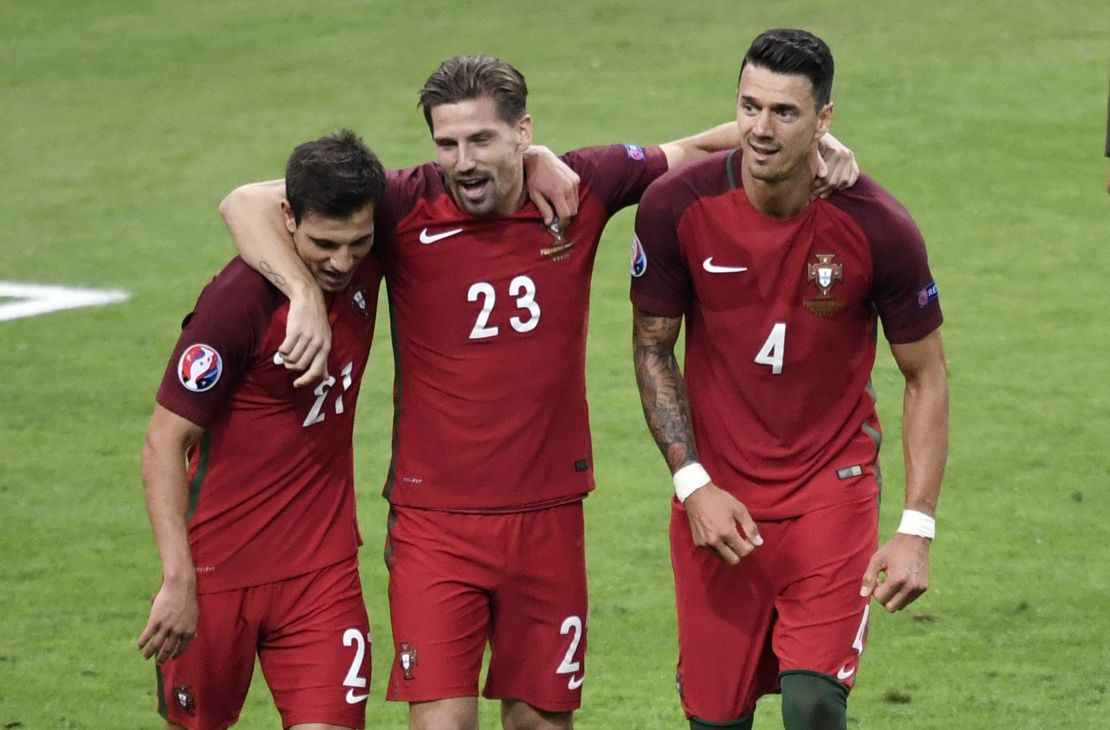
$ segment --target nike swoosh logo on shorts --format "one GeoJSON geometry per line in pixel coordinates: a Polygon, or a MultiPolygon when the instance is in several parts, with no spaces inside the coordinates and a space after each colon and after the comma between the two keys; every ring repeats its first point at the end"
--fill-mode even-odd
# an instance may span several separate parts
{"type": "Polygon", "coordinates": [[[568,682],[568,689],[575,690],[582,686],[584,680],[584,676],[576,678],[572,675],[568,682]]]}
{"type": "Polygon", "coordinates": [[[369,694],[355,694],[354,689],[348,689],[346,696],[346,703],[354,705],[363,702],[369,697],[369,694]]]}
{"type": "Polygon", "coordinates": [[[747,267],[739,266],[728,266],[718,265],[713,263],[713,257],[708,257],[703,262],[703,266],[704,270],[710,273],[738,273],[747,271],[747,267]]]}
{"type": "Polygon", "coordinates": [[[423,228],[419,235],[420,243],[426,245],[434,243],[462,232],[462,228],[455,229],[436,234],[429,234],[427,228],[423,228]]]}
{"type": "Polygon", "coordinates": [[[838,680],[846,680],[853,676],[856,670],[854,666],[848,670],[845,666],[842,666],[837,672],[836,676],[838,680]]]}

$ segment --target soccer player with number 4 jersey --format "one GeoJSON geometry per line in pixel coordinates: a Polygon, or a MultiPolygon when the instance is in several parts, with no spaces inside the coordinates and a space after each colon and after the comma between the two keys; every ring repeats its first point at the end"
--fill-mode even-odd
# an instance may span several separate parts
{"type": "MultiPolygon", "coordinates": [[[[586,400],[584,364],[591,272],[603,227],[615,212],[638,201],[645,188],[669,168],[737,142],[734,125],[724,124],[700,135],[657,146],[614,145],[576,150],[562,157],[579,183],[570,205],[551,221],[526,194],[525,155],[532,141],[532,119],[525,107],[527,88],[520,72],[500,59],[464,55],[444,62],[428,79],[419,98],[436,150],[436,162],[388,174],[387,195],[375,220],[385,239],[377,249],[388,288],[396,358],[394,451],[384,491],[391,504],[385,558],[390,571],[389,597],[396,656],[386,696],[411,703],[411,728],[476,728],[479,673],[487,644],[491,654],[484,695],[501,700],[501,721],[505,728],[570,728],[586,674],[587,603],[582,500],[595,486],[586,400]]],[[[221,208],[246,259],[292,283],[304,278],[280,237],[262,235],[274,192],[262,184],[239,190],[221,208]]],[[[290,327],[290,354],[307,364],[307,340],[290,327]]],[[[295,310],[310,311],[300,293],[308,288],[289,285],[295,310]]]]}
{"type": "Polygon", "coordinates": [[[941,312],[922,237],[905,209],[869,177],[824,199],[811,197],[807,160],[832,120],[833,59],[825,43],[806,31],[776,30],[759,35],[744,58],[738,85],[739,150],[708,156],[653,183],[638,209],[632,273],[635,367],[647,423],[674,476],[671,545],[676,588],[679,642],[678,687],[691,728],[750,728],[757,698],[780,689],[786,730],[845,728],[846,698],[858,675],[871,597],[891,612],[903,608],[926,590],[934,517],[947,450],[947,378],[940,334],[941,312]],[[877,542],[880,430],[870,378],[876,350],[877,318],[905,380],[903,444],[906,464],[906,511],[897,533],[880,548],[877,542]],[[674,349],[683,319],[686,325],[685,368],[679,369],[674,349]]]}
{"type": "Polygon", "coordinates": [[[286,729],[363,728],[370,672],[369,624],[359,580],[357,553],[361,541],[356,521],[352,445],[353,417],[372,338],[380,278],[377,262],[367,256],[374,242],[374,211],[384,194],[384,172],[375,155],[347,131],[298,146],[288,161],[282,213],[298,257],[322,294],[334,340],[328,359],[332,376],[310,389],[295,389],[278,349],[284,338],[289,303],[274,286],[236,257],[205,289],[188,317],[160,387],[141,459],[148,509],[163,567],[163,578],[138,646],[157,661],[159,709],[169,726],[202,730],[230,727],[239,716],[258,657],[286,729]]]}

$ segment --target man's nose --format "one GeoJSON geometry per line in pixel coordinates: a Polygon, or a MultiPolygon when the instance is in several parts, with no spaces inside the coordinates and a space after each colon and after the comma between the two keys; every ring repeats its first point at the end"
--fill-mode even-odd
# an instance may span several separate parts
{"type": "Polygon", "coordinates": [[[341,273],[346,273],[352,270],[355,263],[355,259],[349,248],[343,247],[334,253],[331,259],[331,263],[334,269],[341,273]]]}

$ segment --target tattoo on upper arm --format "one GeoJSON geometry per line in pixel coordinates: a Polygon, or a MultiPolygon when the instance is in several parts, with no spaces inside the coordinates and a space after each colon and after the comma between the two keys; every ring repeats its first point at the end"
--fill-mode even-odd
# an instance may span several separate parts
{"type": "Polygon", "coordinates": [[[285,277],[276,272],[268,262],[264,261],[259,261],[259,271],[269,280],[286,294],[287,281],[285,277]]]}
{"type": "Polygon", "coordinates": [[[634,317],[634,363],[641,401],[647,423],[655,441],[672,471],[686,464],[698,460],[693,438],[689,404],[684,378],[673,351],[681,326],[681,319],[646,315],[637,311],[634,317]]]}

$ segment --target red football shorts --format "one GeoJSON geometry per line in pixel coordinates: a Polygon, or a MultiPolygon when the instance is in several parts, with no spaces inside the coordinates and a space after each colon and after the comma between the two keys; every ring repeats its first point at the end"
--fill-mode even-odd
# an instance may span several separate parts
{"type": "Polygon", "coordinates": [[[363,728],[371,667],[369,623],[362,595],[356,558],[286,580],[242,589],[199,595],[198,632],[182,656],[158,667],[159,711],[169,721],[193,730],[227,728],[237,720],[249,689],[256,653],[285,727],[311,722],[363,728]]]}
{"type": "Polygon", "coordinates": [[[550,712],[572,711],[580,706],[586,642],[587,597],[582,503],[578,502],[545,509],[509,514],[466,514],[396,507],[391,511],[385,558],[390,571],[389,594],[395,654],[386,699],[413,702],[476,696],[483,655],[488,640],[492,652],[483,695],[494,699],[516,699],[550,712]]]}
{"type": "Polygon", "coordinates": [[[727,722],[752,713],[759,696],[779,691],[779,673],[798,669],[831,675],[850,689],[856,680],[858,663],[865,642],[869,600],[859,595],[863,575],[877,546],[878,501],[870,497],[863,501],[830,507],[787,520],[758,522],[764,544],[734,567],[722,561],[710,550],[694,547],[685,510],[673,499],[670,531],[672,560],[675,577],[679,644],[678,685],[685,714],[712,722],[727,722]]]}

